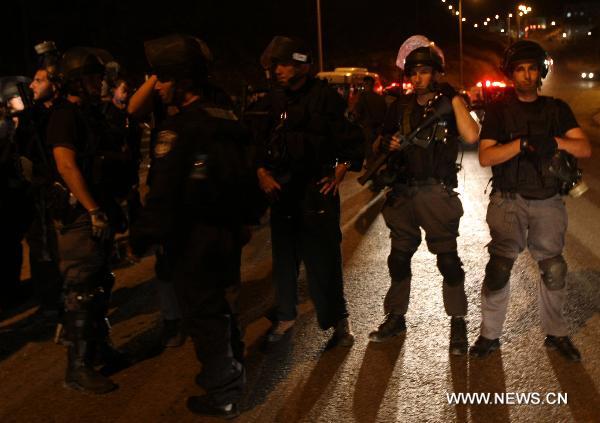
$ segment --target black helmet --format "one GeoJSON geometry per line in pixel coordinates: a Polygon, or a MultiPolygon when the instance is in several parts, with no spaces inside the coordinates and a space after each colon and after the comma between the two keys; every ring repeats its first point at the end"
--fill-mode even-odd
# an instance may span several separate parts
{"type": "Polygon", "coordinates": [[[78,78],[84,75],[103,74],[105,69],[100,57],[98,55],[98,49],[87,47],[75,47],[68,50],[64,53],[59,65],[59,72],[62,80],[65,82],[78,78]]]}
{"type": "Polygon", "coordinates": [[[289,63],[294,62],[300,64],[312,64],[312,55],[306,43],[300,39],[283,36],[275,36],[269,44],[261,56],[260,61],[261,65],[267,70],[278,63],[289,63]]]}
{"type": "Polygon", "coordinates": [[[11,99],[16,97],[20,97],[21,93],[19,92],[18,85],[20,84],[24,87],[26,95],[31,96],[29,86],[31,82],[30,78],[23,76],[11,76],[7,77],[0,78],[0,103],[5,103],[11,99]]]}
{"type": "Polygon", "coordinates": [[[528,61],[533,61],[539,66],[541,78],[545,78],[547,76],[549,69],[549,57],[547,52],[538,44],[532,41],[525,40],[521,40],[508,47],[505,52],[501,68],[502,72],[508,77],[511,78],[514,67],[517,63],[528,61]]]}
{"type": "Polygon", "coordinates": [[[211,59],[210,51],[204,42],[194,37],[180,34],[179,33],[144,42],[144,47],[147,60],[153,73],[157,75],[160,79],[180,79],[189,78],[199,80],[206,80],[208,76],[208,64],[211,59]]]}
{"type": "Polygon", "coordinates": [[[419,47],[414,50],[405,58],[404,69],[405,74],[410,74],[411,70],[418,65],[429,66],[440,72],[444,72],[444,62],[442,58],[432,47],[419,47]]]}

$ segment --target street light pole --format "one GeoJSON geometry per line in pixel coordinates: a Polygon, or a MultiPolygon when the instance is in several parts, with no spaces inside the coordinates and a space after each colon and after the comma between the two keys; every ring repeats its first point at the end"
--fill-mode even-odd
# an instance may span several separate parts
{"type": "Polygon", "coordinates": [[[316,0],[317,12],[317,19],[318,41],[318,47],[319,67],[319,71],[322,72],[323,70],[323,54],[322,35],[321,12],[320,0],[316,0]]]}
{"type": "Polygon", "coordinates": [[[511,21],[512,13],[509,13],[507,19],[508,35],[509,45],[512,44],[511,27],[511,21]]]}
{"type": "Polygon", "coordinates": [[[461,90],[464,86],[463,59],[463,41],[462,18],[462,0],[459,0],[459,45],[460,79],[460,86],[461,90]]]}

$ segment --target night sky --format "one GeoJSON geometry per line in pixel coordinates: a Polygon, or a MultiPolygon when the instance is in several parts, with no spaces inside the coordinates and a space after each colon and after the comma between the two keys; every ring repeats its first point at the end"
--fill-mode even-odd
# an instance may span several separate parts
{"type": "MultiPolygon", "coordinates": [[[[191,33],[205,40],[211,48],[216,59],[215,70],[226,70],[228,77],[252,80],[261,74],[257,59],[274,34],[288,34],[305,38],[316,48],[316,0],[273,1],[261,0],[242,1],[212,0],[193,1],[172,0],[162,3],[117,0],[52,2],[36,0],[19,0],[3,5],[5,24],[2,28],[2,47],[0,51],[0,75],[21,74],[32,75],[35,62],[34,43],[52,38],[62,50],[77,45],[91,45],[107,49],[135,75],[144,71],[143,40],[175,32],[191,33]]],[[[425,34],[442,45],[451,46],[457,41],[457,19],[447,11],[447,4],[457,5],[457,0],[446,0],[445,4],[438,0],[371,0],[363,2],[354,0],[321,0],[322,5],[325,59],[326,67],[376,52],[396,50],[405,38],[416,33],[425,34]]],[[[518,2],[498,0],[463,0],[463,13],[469,20],[499,13],[507,13],[518,2]]],[[[537,14],[558,15],[562,10],[560,0],[528,1],[537,14]]],[[[472,25],[465,25],[465,37],[472,31],[472,25]]]]}

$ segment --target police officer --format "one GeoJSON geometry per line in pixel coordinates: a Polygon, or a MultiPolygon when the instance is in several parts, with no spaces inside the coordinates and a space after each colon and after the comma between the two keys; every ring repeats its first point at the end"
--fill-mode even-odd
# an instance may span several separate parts
{"type": "Polygon", "coordinates": [[[387,169],[393,176],[392,188],[381,213],[391,231],[392,246],[388,261],[391,284],[384,301],[385,319],[378,329],[370,333],[369,338],[372,342],[384,342],[406,330],[405,316],[409,301],[411,278],[411,259],[421,241],[421,227],[424,231],[428,248],[437,258],[437,265],[443,277],[443,296],[445,311],[451,318],[450,353],[456,355],[465,354],[468,347],[464,317],[467,312],[467,301],[464,289],[464,272],[457,251],[459,221],[463,211],[458,195],[453,189],[457,186],[457,167],[456,163],[460,134],[466,143],[475,143],[478,139],[479,127],[470,115],[465,103],[452,87],[439,81],[444,71],[444,59],[442,51],[423,36],[412,36],[400,48],[397,63],[413,86],[413,92],[396,100],[390,107],[383,130],[388,136],[381,146],[381,150],[394,152],[401,148],[400,138],[389,136],[399,130],[405,135],[411,133],[436,104],[435,96],[445,96],[447,105],[451,101],[448,113],[434,125],[425,128],[417,137],[431,141],[427,146],[410,145],[392,156],[387,169]]]}
{"type": "Polygon", "coordinates": [[[80,47],[70,49],[64,54],[60,64],[62,90],[67,100],[54,108],[48,120],[47,131],[47,143],[52,152],[55,168],[52,210],[57,226],[61,273],[64,285],[64,334],[68,347],[68,361],[65,381],[67,386],[82,391],[98,394],[109,392],[117,387],[112,381],[94,370],[93,365],[99,359],[111,366],[121,366],[124,358],[111,347],[109,339],[109,327],[106,317],[110,295],[114,280],[108,264],[114,233],[122,223],[122,216],[112,193],[114,180],[110,178],[112,172],[119,173],[109,161],[104,160],[108,143],[106,125],[98,106],[99,98],[104,67],[91,48],[80,47]]]}
{"type": "Polygon", "coordinates": [[[271,199],[271,226],[273,265],[273,279],[276,289],[276,320],[267,337],[268,342],[278,342],[295,323],[297,300],[297,280],[300,262],[304,261],[307,271],[309,290],[316,309],[319,326],[324,330],[335,328],[331,342],[347,346],[352,345],[353,339],[348,320],[348,313],[344,296],[340,245],[341,235],[339,224],[340,203],[338,188],[348,169],[360,170],[363,156],[363,138],[360,129],[353,131],[344,117],[345,104],[342,98],[324,82],[314,78],[310,73],[312,59],[310,51],[301,40],[276,35],[260,59],[263,66],[271,72],[277,83],[269,100],[271,105],[268,132],[258,150],[257,171],[260,187],[271,199]]]}
{"type": "Polygon", "coordinates": [[[29,248],[29,254],[31,277],[36,293],[40,301],[40,309],[44,316],[55,316],[61,307],[59,304],[62,285],[58,263],[58,249],[54,223],[47,208],[48,191],[53,181],[53,164],[49,157],[49,153],[46,143],[46,130],[49,117],[54,107],[65,101],[60,95],[60,86],[56,59],[52,56],[47,55],[42,59],[30,85],[33,95],[33,106],[25,116],[29,122],[25,121],[18,127],[17,134],[18,142],[23,150],[23,154],[32,162],[31,175],[32,195],[35,206],[35,215],[26,237],[29,248]]]}
{"type": "Polygon", "coordinates": [[[541,85],[548,72],[548,55],[538,44],[530,41],[519,41],[505,51],[502,70],[513,83],[514,91],[493,102],[486,112],[481,135],[479,158],[481,166],[492,166],[493,188],[487,213],[487,219],[492,240],[488,245],[490,258],[486,267],[482,291],[482,315],[481,334],[470,350],[470,355],[482,357],[499,348],[501,336],[509,299],[509,282],[511,270],[517,256],[527,247],[539,266],[542,282],[537,286],[542,326],[546,334],[545,345],[551,349],[556,349],[569,360],[580,361],[580,354],[568,337],[568,328],[562,312],[566,299],[566,283],[567,265],[562,254],[567,226],[567,214],[562,196],[562,181],[553,170],[560,168],[562,160],[591,157],[590,141],[581,129],[568,105],[561,100],[539,95],[541,85]]]}
{"type": "Polygon", "coordinates": [[[207,64],[196,38],[183,35],[173,35],[145,42],[147,60],[157,78],[155,88],[164,104],[177,106],[178,113],[165,119],[158,131],[154,152],[153,178],[143,211],[131,231],[133,251],[142,251],[151,244],[170,244],[173,263],[172,278],[184,318],[186,329],[193,341],[198,359],[202,362],[202,370],[195,381],[206,390],[206,395],[188,397],[187,407],[196,414],[232,418],[239,414],[238,407],[245,381],[243,362],[244,347],[237,321],[235,302],[240,284],[241,247],[249,239],[243,225],[255,221],[251,192],[257,192],[256,183],[246,150],[250,143],[248,135],[230,109],[223,108],[203,97],[207,76],[207,64]]]}

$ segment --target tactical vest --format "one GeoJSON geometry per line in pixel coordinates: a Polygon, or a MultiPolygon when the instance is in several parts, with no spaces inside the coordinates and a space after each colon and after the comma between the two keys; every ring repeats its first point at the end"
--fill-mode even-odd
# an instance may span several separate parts
{"type": "Polygon", "coordinates": [[[203,128],[202,139],[189,139],[184,142],[189,143],[187,170],[187,177],[184,183],[182,205],[186,216],[190,219],[213,223],[222,222],[234,224],[242,222],[254,222],[260,212],[258,185],[256,181],[256,176],[249,159],[249,133],[242,127],[233,111],[208,103],[193,106],[195,110],[190,110],[187,119],[194,118],[196,124],[203,128]]]}
{"type": "MultiPolygon", "coordinates": [[[[459,141],[457,135],[450,130],[452,116],[422,130],[417,137],[422,139],[432,138],[431,142],[427,148],[411,145],[401,152],[400,163],[404,164],[401,168],[397,168],[398,181],[415,179],[420,180],[431,178],[436,179],[450,187],[456,187],[458,167],[456,160],[458,156],[459,141]]],[[[422,115],[417,122],[413,115],[417,106],[416,96],[412,95],[399,100],[399,108],[398,125],[404,135],[410,134],[422,119],[422,115]]]]}
{"type": "MultiPolygon", "coordinates": [[[[510,160],[492,167],[493,179],[493,190],[511,193],[517,193],[528,199],[543,199],[551,197],[559,192],[559,180],[549,170],[552,158],[538,158],[531,155],[519,154],[510,160]]],[[[550,97],[540,96],[541,106],[535,110],[525,107],[515,95],[508,95],[500,101],[500,124],[504,131],[506,143],[522,136],[542,136],[553,137],[559,135],[558,114],[558,108],[554,99],[550,97]]]]}

